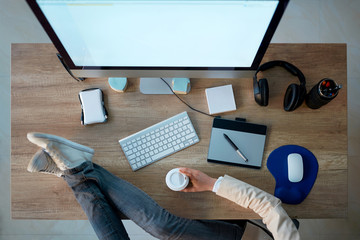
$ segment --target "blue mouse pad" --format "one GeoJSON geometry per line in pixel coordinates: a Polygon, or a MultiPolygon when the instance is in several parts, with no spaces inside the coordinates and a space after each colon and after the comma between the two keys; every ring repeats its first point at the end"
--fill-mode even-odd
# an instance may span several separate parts
{"type": "Polygon", "coordinates": [[[310,151],[303,147],[295,145],[286,145],[278,148],[273,151],[269,156],[267,162],[267,167],[276,180],[276,185],[274,195],[280,199],[283,203],[292,204],[298,204],[302,202],[307,196],[311,190],[315,182],[317,176],[318,170],[318,163],[316,157],[310,151]],[[303,159],[303,178],[300,182],[294,183],[289,181],[288,176],[288,169],[287,156],[292,153],[297,153],[301,155],[303,159]]]}

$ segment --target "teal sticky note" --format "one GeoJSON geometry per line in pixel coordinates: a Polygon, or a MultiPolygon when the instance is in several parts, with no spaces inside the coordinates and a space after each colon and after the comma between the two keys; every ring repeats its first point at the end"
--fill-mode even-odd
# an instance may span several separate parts
{"type": "Polygon", "coordinates": [[[190,79],[188,78],[173,78],[172,83],[173,91],[177,93],[183,94],[187,94],[190,90],[190,79]]]}
{"type": "Polygon", "coordinates": [[[127,78],[123,77],[119,78],[111,77],[112,78],[108,78],[108,82],[111,88],[116,91],[120,92],[124,92],[126,90],[127,84],[127,78]]]}

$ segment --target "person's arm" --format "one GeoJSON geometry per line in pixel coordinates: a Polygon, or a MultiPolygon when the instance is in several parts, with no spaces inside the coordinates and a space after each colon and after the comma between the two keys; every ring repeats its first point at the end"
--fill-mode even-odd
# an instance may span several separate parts
{"type": "Polygon", "coordinates": [[[299,233],[294,224],[282,207],[279,199],[251,185],[239,180],[226,175],[219,182],[214,178],[212,178],[200,171],[186,168],[182,168],[179,170],[190,178],[192,185],[182,191],[187,192],[195,192],[216,190],[216,194],[220,196],[228,199],[236,203],[245,208],[251,209],[261,217],[264,223],[271,232],[276,240],[290,239],[295,240],[300,239],[299,233]],[[218,189],[214,189],[214,186],[217,181],[218,189]]]}

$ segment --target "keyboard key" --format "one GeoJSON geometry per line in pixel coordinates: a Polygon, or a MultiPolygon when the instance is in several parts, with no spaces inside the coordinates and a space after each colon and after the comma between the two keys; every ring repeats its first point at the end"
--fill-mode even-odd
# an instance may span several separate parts
{"type": "Polygon", "coordinates": [[[196,136],[195,133],[191,133],[191,134],[186,136],[186,139],[188,139],[192,138],[196,136]]]}
{"type": "Polygon", "coordinates": [[[171,154],[172,152],[173,154],[174,149],[172,148],[170,148],[164,151],[160,152],[157,154],[153,156],[152,155],[152,160],[154,161],[166,156],[167,155],[171,154]]]}

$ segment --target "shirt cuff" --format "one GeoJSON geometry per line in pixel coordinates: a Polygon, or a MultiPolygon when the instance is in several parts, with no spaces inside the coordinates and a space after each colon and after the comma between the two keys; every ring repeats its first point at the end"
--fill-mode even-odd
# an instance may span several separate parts
{"type": "Polygon", "coordinates": [[[212,190],[215,194],[218,190],[221,182],[222,182],[223,178],[224,177],[220,176],[215,183],[212,190]]]}

